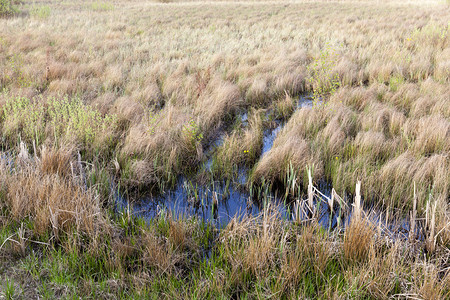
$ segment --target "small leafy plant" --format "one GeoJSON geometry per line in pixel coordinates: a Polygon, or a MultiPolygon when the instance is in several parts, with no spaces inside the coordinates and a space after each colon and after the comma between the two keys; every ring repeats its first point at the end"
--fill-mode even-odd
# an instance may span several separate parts
{"type": "Polygon", "coordinates": [[[203,135],[199,126],[194,120],[190,120],[188,124],[183,127],[183,136],[185,136],[186,137],[190,144],[195,145],[196,143],[200,143],[203,139],[203,135]]]}
{"type": "Polygon", "coordinates": [[[49,6],[45,5],[41,6],[36,6],[31,9],[30,14],[35,17],[41,19],[46,19],[50,16],[51,12],[51,8],[49,6]]]}
{"type": "Polygon", "coordinates": [[[335,49],[328,45],[320,52],[319,56],[315,57],[312,63],[308,66],[308,70],[310,74],[308,81],[313,89],[313,97],[315,104],[319,101],[323,100],[323,98],[331,95],[335,93],[337,89],[341,86],[341,81],[339,75],[335,72],[333,70],[337,63],[338,56],[335,49]]]}
{"type": "Polygon", "coordinates": [[[405,81],[404,77],[400,75],[395,75],[391,77],[389,81],[389,86],[392,92],[393,91],[397,91],[398,89],[405,81]]]}
{"type": "Polygon", "coordinates": [[[65,98],[63,99],[56,99],[50,100],[48,112],[50,118],[50,122],[54,130],[55,136],[62,136],[66,138],[74,138],[86,145],[92,144],[97,136],[101,134],[108,135],[108,132],[113,131],[116,125],[116,117],[107,115],[103,117],[98,111],[83,103],[80,99],[76,98],[72,99],[65,98]]]}
{"type": "Polygon", "coordinates": [[[150,111],[147,116],[147,132],[151,135],[155,133],[157,128],[159,124],[159,117],[158,113],[153,113],[155,112],[150,111]]]}

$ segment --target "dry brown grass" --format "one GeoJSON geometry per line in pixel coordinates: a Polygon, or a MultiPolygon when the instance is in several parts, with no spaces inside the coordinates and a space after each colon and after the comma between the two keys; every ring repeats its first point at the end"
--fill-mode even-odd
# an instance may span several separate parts
{"type": "Polygon", "coordinates": [[[30,155],[23,145],[12,166],[2,156],[0,168],[0,223],[8,236],[7,225],[15,224],[13,237],[4,244],[27,256],[30,242],[42,239],[46,243],[61,243],[67,253],[85,250],[107,259],[111,268],[133,274],[119,283],[137,282],[142,289],[163,276],[184,280],[175,293],[157,295],[183,297],[192,286],[198,298],[215,297],[214,291],[227,298],[239,298],[249,291],[254,298],[282,297],[367,298],[410,297],[434,299],[449,299],[448,247],[450,242],[449,212],[450,170],[449,6],[440,1],[219,1],[162,3],[139,1],[116,1],[108,9],[94,9],[91,3],[50,0],[32,3],[51,7],[51,18],[35,18],[26,3],[21,14],[0,19],[0,90],[2,149],[15,151],[21,140],[32,150],[30,155]],[[326,177],[341,195],[355,191],[355,182],[362,180],[362,198],[409,211],[415,195],[417,200],[417,225],[426,219],[425,242],[412,239],[391,244],[365,217],[353,218],[344,232],[325,233],[318,226],[287,225],[272,214],[231,222],[214,242],[212,257],[220,262],[213,268],[204,270],[196,227],[185,220],[159,219],[161,225],[138,226],[129,215],[112,225],[101,205],[105,199],[92,187],[85,187],[85,175],[77,154],[94,161],[115,162],[116,174],[130,187],[149,186],[175,180],[178,174],[194,174],[206,157],[204,151],[225,127],[225,141],[215,157],[223,170],[232,165],[253,168],[252,180],[267,179],[282,182],[290,166],[300,175],[307,166],[314,165],[314,181],[326,177]],[[258,159],[266,123],[260,108],[274,109],[275,116],[287,119],[284,127],[278,134],[271,150],[258,159]],[[72,122],[77,117],[50,116],[51,100],[77,99],[82,122],[72,122]],[[313,107],[294,108],[298,94],[326,88],[313,107]],[[245,110],[249,115],[249,125],[237,128],[229,125],[245,110]],[[26,105],[10,104],[12,99],[26,99],[26,105]],[[315,294],[303,288],[309,284],[315,294]],[[114,121],[103,121],[113,115],[114,121]]]}
{"type": "MultiPolygon", "coordinates": [[[[205,229],[197,219],[175,219],[169,214],[162,213],[149,224],[140,223],[127,211],[120,212],[118,220],[106,222],[107,215],[87,216],[81,212],[73,219],[62,210],[57,217],[44,213],[48,209],[58,208],[62,203],[57,201],[51,191],[57,191],[69,209],[74,195],[78,197],[77,207],[94,206],[88,201],[90,192],[55,173],[41,173],[40,168],[34,168],[32,157],[22,161],[12,175],[7,168],[2,168],[1,179],[2,189],[7,192],[0,199],[16,214],[8,216],[20,221],[30,217],[34,227],[53,234],[42,247],[63,244],[64,256],[81,258],[68,266],[63,258],[52,258],[54,268],[70,275],[79,267],[83,270],[81,286],[88,277],[96,286],[104,283],[97,280],[98,273],[90,274],[88,269],[100,265],[102,272],[109,272],[114,280],[108,281],[108,295],[119,292],[116,288],[145,294],[149,282],[162,284],[161,288],[152,284],[150,292],[167,293],[174,297],[206,297],[212,293],[224,296],[237,295],[262,296],[279,295],[287,297],[301,296],[305,297],[314,296],[340,299],[353,297],[386,299],[406,295],[428,299],[447,299],[450,287],[448,268],[448,248],[438,238],[434,252],[422,253],[426,243],[414,239],[410,240],[399,238],[394,240],[370,223],[362,209],[359,197],[356,197],[351,221],[343,233],[338,230],[330,233],[315,222],[296,224],[281,220],[278,209],[268,204],[267,208],[256,217],[234,218],[214,239],[206,248],[201,241],[205,229]],[[24,196],[39,198],[39,202],[32,202],[35,208],[24,205],[24,196]],[[11,184],[18,181],[28,192],[21,194],[11,184]],[[41,179],[39,184],[29,178],[30,171],[34,169],[33,178],[41,179]],[[210,251],[206,263],[203,251],[210,251]],[[23,206],[22,210],[16,210],[19,200],[23,206]],[[96,229],[91,231],[88,224],[93,224],[96,229]],[[37,193],[35,186],[42,189],[37,193]],[[180,286],[179,282],[190,284],[180,286]],[[41,199],[41,194],[49,200],[41,199]]],[[[8,247],[26,257],[35,251],[38,247],[28,247],[31,235],[22,223],[15,234],[7,239],[8,247]]],[[[3,258],[6,247],[3,243],[0,248],[3,258]]],[[[94,288],[91,284],[86,284],[87,293],[94,288]]],[[[57,170],[58,160],[53,160],[55,167],[51,170],[57,170]]],[[[434,219],[439,225],[439,211],[434,219]]],[[[426,234],[431,234],[434,229],[428,228],[426,234]]],[[[448,223],[448,212],[440,212],[446,217],[448,223]]],[[[49,267],[45,265],[36,268],[37,272],[42,268],[49,267]]],[[[438,224],[434,231],[440,231],[438,224]]]]}
{"type": "Polygon", "coordinates": [[[41,151],[39,159],[39,163],[40,171],[44,174],[50,175],[55,174],[61,177],[66,177],[70,175],[75,175],[73,173],[74,154],[72,149],[68,147],[60,147],[57,151],[53,148],[48,148],[44,146],[41,151]]]}
{"type": "Polygon", "coordinates": [[[284,175],[290,163],[298,169],[303,170],[310,164],[314,164],[314,178],[320,178],[323,174],[323,165],[319,158],[318,153],[314,151],[314,145],[309,143],[307,139],[315,135],[319,129],[325,125],[324,122],[315,122],[322,117],[323,111],[314,109],[309,107],[298,110],[291,118],[282,130],[278,134],[270,151],[265,154],[258,162],[252,175],[256,179],[263,177],[270,180],[279,179],[282,173],[284,175]]]}
{"type": "Polygon", "coordinates": [[[401,251],[399,247],[401,247],[400,243],[394,243],[387,253],[372,251],[367,258],[367,262],[359,271],[361,275],[357,276],[361,279],[361,285],[366,287],[370,294],[374,297],[380,299],[388,299],[390,294],[397,288],[396,285],[402,284],[399,281],[399,276],[402,271],[402,257],[399,255],[401,251]]]}
{"type": "Polygon", "coordinates": [[[349,225],[345,231],[343,247],[344,255],[345,259],[356,262],[360,261],[365,261],[368,259],[370,251],[374,246],[374,235],[375,231],[372,225],[368,221],[363,218],[353,217],[349,225]]]}
{"type": "MultiPolygon", "coordinates": [[[[374,197],[404,207],[404,194],[407,190],[408,199],[412,199],[413,183],[412,179],[417,182],[420,196],[424,200],[432,186],[435,198],[448,197],[448,185],[442,181],[449,180],[433,162],[439,161],[442,166],[448,166],[449,119],[443,115],[446,109],[439,104],[440,109],[423,114],[411,114],[411,105],[427,105],[431,108],[436,106],[434,101],[440,101],[442,94],[431,100],[429,93],[413,85],[412,90],[401,88],[394,94],[378,84],[373,84],[369,87],[354,89],[343,88],[330,97],[326,105],[298,110],[291,118],[283,130],[278,136],[271,151],[257,165],[257,175],[262,176],[262,165],[266,170],[278,166],[274,174],[284,174],[286,168],[285,157],[293,156],[300,151],[301,147],[281,151],[277,146],[282,144],[285,148],[294,141],[306,140],[313,155],[305,153],[301,156],[307,161],[295,161],[294,166],[302,171],[308,163],[314,163],[318,166],[324,166],[325,175],[333,181],[333,185],[340,191],[353,191],[354,182],[361,178],[366,183],[362,193],[367,197],[374,197]],[[413,93],[423,93],[423,98],[412,96],[413,93]],[[272,156],[272,162],[267,161],[272,156]],[[422,104],[418,104],[419,99],[422,104]]],[[[430,81],[421,83],[427,90],[430,81]]],[[[425,203],[421,200],[420,207],[425,203]]],[[[440,92],[447,94],[446,90],[440,92]]]]}
{"type": "Polygon", "coordinates": [[[45,168],[46,173],[42,173],[34,169],[30,166],[24,167],[18,174],[9,175],[6,166],[2,166],[2,185],[6,192],[6,198],[7,204],[10,209],[10,217],[17,222],[28,218],[33,221],[35,234],[39,235],[51,230],[56,239],[60,234],[70,229],[85,233],[89,235],[95,235],[95,232],[105,225],[99,199],[92,191],[87,191],[59,176],[58,161],[52,168],[45,168]],[[52,169],[56,172],[53,173],[47,173],[52,169]]]}
{"type": "Polygon", "coordinates": [[[236,85],[218,78],[213,78],[208,84],[209,90],[202,92],[199,96],[195,106],[202,119],[204,128],[212,128],[219,125],[219,123],[224,117],[228,116],[237,111],[243,104],[243,100],[238,86],[236,85]]]}
{"type": "MultiPolygon", "coordinates": [[[[265,155],[258,164],[256,174],[272,178],[281,176],[291,158],[296,169],[303,169],[306,164],[316,164],[315,178],[325,175],[343,190],[350,190],[357,176],[364,181],[377,183],[375,187],[366,183],[363,194],[393,194],[393,198],[401,198],[400,194],[386,188],[394,186],[393,182],[382,186],[376,172],[406,152],[414,153],[416,162],[431,155],[448,153],[450,107],[448,103],[448,6],[438,1],[361,1],[343,1],[338,3],[301,1],[275,3],[262,1],[240,2],[202,2],[202,9],[194,2],[159,3],[134,1],[114,2],[113,9],[94,10],[88,5],[72,2],[57,2],[41,3],[37,1],[34,5],[49,5],[52,18],[41,19],[23,15],[0,20],[0,43],[1,87],[9,90],[9,95],[21,94],[40,102],[55,96],[77,94],[85,103],[95,106],[102,114],[117,115],[122,133],[117,151],[124,157],[148,161],[159,169],[158,174],[182,172],[187,165],[195,166],[203,159],[203,148],[214,136],[219,128],[239,110],[273,105],[280,116],[288,118],[293,110],[292,97],[302,92],[329,86],[331,78],[340,80],[337,91],[327,94],[328,105],[322,109],[303,109],[293,115],[286,129],[278,138],[277,147],[265,155]],[[182,133],[192,120],[205,138],[196,142],[182,133]],[[346,176],[350,179],[342,185],[337,178],[346,176]],[[360,166],[366,158],[370,160],[370,166],[360,166]]],[[[34,132],[23,132],[25,119],[5,117],[2,130],[12,144],[18,133],[30,145],[34,132]]],[[[121,168],[125,167],[128,158],[120,158],[121,168]]],[[[419,183],[422,192],[431,186],[419,183]]],[[[133,178],[144,179],[150,176],[140,175],[133,178]]],[[[1,104],[10,96],[2,96],[1,104]]],[[[410,185],[401,187],[412,190],[410,185]]],[[[95,143],[103,143],[100,137],[95,143]]]]}
{"type": "Polygon", "coordinates": [[[424,264],[422,265],[417,265],[413,272],[415,276],[414,278],[418,282],[415,282],[416,286],[416,293],[425,299],[444,299],[450,296],[449,286],[450,288],[450,280],[448,271],[442,275],[438,275],[440,270],[435,266],[430,264],[424,264]],[[442,276],[441,280],[438,279],[442,276]]]}
{"type": "Polygon", "coordinates": [[[449,290],[448,273],[446,263],[448,253],[444,245],[439,251],[447,252],[447,254],[439,253],[432,254],[433,259],[422,257],[420,252],[425,243],[414,240],[409,242],[400,238],[395,240],[384,235],[382,223],[378,229],[366,216],[362,209],[357,214],[358,206],[355,202],[351,221],[342,234],[324,232],[316,223],[290,227],[275,219],[269,210],[257,218],[233,219],[220,234],[217,249],[220,257],[225,259],[230,265],[229,277],[225,277],[223,282],[225,286],[237,286],[244,294],[252,289],[242,280],[250,278],[268,288],[265,293],[279,293],[283,295],[291,295],[294,290],[308,282],[307,278],[313,274],[317,285],[322,280],[327,287],[332,280],[327,273],[337,267],[347,287],[342,290],[331,287],[321,291],[329,297],[345,298],[350,297],[387,299],[393,296],[414,295],[430,299],[445,299],[449,290]],[[276,280],[275,287],[270,288],[264,284],[274,276],[276,280]]]}
{"type": "Polygon", "coordinates": [[[288,290],[293,290],[300,284],[305,275],[309,270],[311,268],[319,274],[323,274],[329,262],[337,253],[336,244],[330,239],[320,233],[320,229],[317,224],[310,224],[300,230],[295,239],[295,241],[290,249],[288,244],[284,246],[288,249],[281,255],[280,270],[278,279],[279,289],[284,292],[288,290]]]}
{"type": "Polygon", "coordinates": [[[144,263],[149,267],[157,270],[157,272],[164,274],[170,274],[176,270],[176,264],[183,260],[183,256],[182,256],[173,248],[168,246],[166,242],[155,234],[156,233],[150,231],[145,234],[143,238],[144,251],[143,258],[144,263]]]}
{"type": "Polygon", "coordinates": [[[282,224],[277,220],[279,217],[276,212],[271,212],[267,211],[264,215],[261,215],[259,219],[253,218],[245,218],[239,222],[236,218],[231,221],[220,235],[221,244],[224,248],[224,254],[226,259],[233,267],[231,276],[231,280],[240,283],[246,274],[259,278],[263,278],[269,274],[270,268],[274,266],[277,262],[278,254],[276,250],[280,242],[284,242],[282,234],[282,224]]]}

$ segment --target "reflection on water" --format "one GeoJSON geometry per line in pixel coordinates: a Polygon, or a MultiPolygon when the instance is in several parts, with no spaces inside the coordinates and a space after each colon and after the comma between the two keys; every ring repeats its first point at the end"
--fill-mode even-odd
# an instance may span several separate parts
{"type": "Polygon", "coordinates": [[[266,130],[264,134],[263,141],[262,155],[263,155],[270,150],[273,146],[274,141],[277,135],[281,130],[283,126],[282,124],[277,124],[279,125],[275,128],[271,130],[266,130]]]}
{"type": "MultiPolygon", "coordinates": [[[[200,186],[192,183],[184,178],[180,178],[176,188],[154,197],[145,198],[138,201],[133,205],[133,214],[146,219],[150,219],[161,213],[161,211],[169,211],[175,216],[195,216],[199,217],[205,221],[212,221],[220,228],[227,225],[230,220],[236,216],[241,217],[245,215],[255,216],[260,213],[262,203],[256,203],[245,189],[243,189],[239,183],[225,182],[215,182],[206,186],[200,186]]],[[[282,209],[282,206],[279,200],[272,197],[265,199],[280,207],[280,212],[285,218],[289,218],[287,211],[282,209]]],[[[120,210],[126,207],[127,204],[126,199],[117,196],[117,209],[120,210]]]]}
{"type": "MultiPolygon", "coordinates": [[[[276,210],[282,219],[300,223],[311,221],[306,196],[288,200],[273,193],[253,192],[253,198],[240,182],[214,182],[205,186],[197,185],[181,177],[174,189],[153,197],[146,197],[132,203],[132,215],[149,220],[165,212],[171,213],[175,218],[196,216],[206,222],[213,222],[217,228],[224,228],[233,217],[257,216],[270,204],[271,208],[276,210]]],[[[353,214],[352,197],[344,197],[344,205],[335,204],[331,210],[328,204],[331,194],[331,185],[325,182],[320,181],[317,188],[321,192],[314,195],[313,208],[316,212],[314,217],[323,227],[331,230],[338,227],[345,228],[349,223],[353,214]]],[[[399,238],[407,238],[409,234],[410,223],[408,218],[398,217],[386,219],[386,214],[374,208],[368,208],[362,212],[382,233],[394,239],[399,238]]],[[[127,200],[116,193],[116,209],[120,211],[125,210],[128,204],[127,200]]],[[[420,240],[424,239],[420,223],[416,225],[415,236],[420,240]]]]}

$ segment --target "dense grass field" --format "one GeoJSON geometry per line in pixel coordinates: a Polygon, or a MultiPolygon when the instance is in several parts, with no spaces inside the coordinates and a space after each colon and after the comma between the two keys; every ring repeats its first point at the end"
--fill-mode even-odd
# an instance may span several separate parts
{"type": "Polygon", "coordinates": [[[450,299],[450,9],[449,1],[142,1],[0,0],[0,296],[7,299],[102,298],[203,298],[450,299]],[[213,220],[190,215],[178,215],[166,209],[158,210],[151,219],[135,213],[134,207],[177,188],[181,181],[185,179],[188,202],[214,212],[226,200],[229,186],[246,196],[243,202],[259,207],[259,213],[233,218],[221,227],[213,220]],[[334,187],[329,194],[321,196],[317,186],[334,187]],[[332,219],[326,227],[319,216],[322,210],[332,219]],[[211,204],[197,191],[209,190],[211,204]],[[118,198],[125,199],[125,205],[118,208],[118,198]],[[288,213],[280,214],[280,201],[288,213]],[[226,186],[217,193],[216,184],[226,186]]]}

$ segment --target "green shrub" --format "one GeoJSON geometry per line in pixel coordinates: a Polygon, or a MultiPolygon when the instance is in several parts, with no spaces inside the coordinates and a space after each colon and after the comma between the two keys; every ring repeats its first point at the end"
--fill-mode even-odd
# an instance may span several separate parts
{"type": "Polygon", "coordinates": [[[114,144],[114,136],[117,126],[116,117],[108,115],[104,116],[95,109],[83,103],[80,99],[76,98],[51,99],[46,102],[42,99],[35,99],[31,100],[24,97],[13,97],[4,104],[2,108],[2,115],[1,119],[3,136],[7,139],[10,144],[15,144],[19,136],[26,142],[30,144],[35,141],[37,146],[49,137],[54,139],[58,144],[60,140],[81,146],[84,149],[107,150],[114,144]]]}
{"type": "Polygon", "coordinates": [[[203,138],[203,135],[201,130],[199,126],[194,120],[190,120],[187,124],[183,126],[182,134],[184,139],[190,147],[191,146],[195,148],[195,147],[197,143],[201,143],[203,138]]]}
{"type": "Polygon", "coordinates": [[[13,14],[17,13],[17,9],[15,5],[14,6],[15,1],[11,0],[0,0],[0,16],[12,15],[13,14]]]}
{"type": "Polygon", "coordinates": [[[112,142],[112,134],[115,130],[116,126],[116,117],[107,115],[103,116],[95,109],[83,103],[80,99],[76,98],[72,99],[65,98],[61,99],[54,99],[49,101],[48,113],[50,118],[51,127],[53,128],[55,136],[60,136],[72,142],[80,142],[86,146],[93,144],[97,144],[93,146],[105,147],[101,145],[94,142],[101,142],[108,144],[112,142]]]}
{"type": "Polygon", "coordinates": [[[23,97],[16,97],[8,100],[4,105],[2,109],[3,115],[2,119],[3,127],[3,133],[6,138],[12,142],[15,142],[18,135],[20,134],[21,138],[27,142],[31,143],[34,139],[38,142],[43,140],[44,130],[44,107],[36,101],[32,101],[23,97]]]}
{"type": "Polygon", "coordinates": [[[314,58],[313,62],[308,66],[308,70],[310,74],[308,81],[311,86],[313,90],[313,98],[315,102],[321,101],[325,97],[330,96],[335,93],[337,89],[341,86],[341,81],[339,76],[334,70],[334,68],[337,64],[338,57],[337,50],[328,45],[327,45],[325,49],[321,50],[320,54],[314,58]]]}
{"type": "Polygon", "coordinates": [[[395,74],[397,75],[392,76],[389,81],[389,86],[391,90],[392,91],[394,92],[398,90],[399,87],[403,84],[404,84],[405,80],[403,76],[399,74],[395,74]]]}

